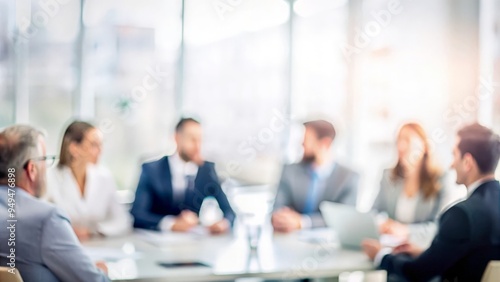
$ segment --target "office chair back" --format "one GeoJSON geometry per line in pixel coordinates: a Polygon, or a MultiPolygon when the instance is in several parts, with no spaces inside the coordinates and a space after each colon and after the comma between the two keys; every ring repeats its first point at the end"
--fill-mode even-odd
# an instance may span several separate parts
{"type": "Polygon", "coordinates": [[[500,276],[500,261],[490,261],[483,275],[481,282],[497,282],[500,276]]]}
{"type": "Polygon", "coordinates": [[[9,272],[10,268],[8,267],[0,267],[0,281],[5,282],[23,282],[23,280],[18,270],[16,269],[12,269],[14,270],[13,273],[9,272]]]}

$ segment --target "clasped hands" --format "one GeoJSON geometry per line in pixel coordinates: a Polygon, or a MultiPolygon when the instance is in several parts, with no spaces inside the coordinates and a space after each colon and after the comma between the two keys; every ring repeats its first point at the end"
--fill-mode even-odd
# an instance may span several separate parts
{"type": "MultiPolygon", "coordinates": [[[[175,232],[186,232],[199,224],[199,220],[197,214],[189,210],[184,210],[176,217],[171,229],[171,230],[175,232]]],[[[230,226],[228,219],[223,219],[209,226],[208,225],[208,229],[211,234],[220,234],[224,233],[228,231],[230,226]]]]}
{"type": "MultiPolygon", "coordinates": [[[[380,225],[380,230],[379,230],[381,234],[386,234],[395,236],[395,237],[404,241],[405,242],[393,248],[391,254],[407,254],[413,257],[419,256],[424,250],[418,246],[414,244],[409,242],[409,230],[408,226],[399,222],[389,219],[380,225]]],[[[365,239],[362,243],[362,248],[363,250],[372,261],[383,247],[379,240],[369,239],[365,239]]]]}

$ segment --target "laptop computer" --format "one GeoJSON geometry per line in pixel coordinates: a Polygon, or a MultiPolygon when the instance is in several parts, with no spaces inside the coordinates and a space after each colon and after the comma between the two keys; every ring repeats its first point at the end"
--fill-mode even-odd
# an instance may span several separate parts
{"type": "Polygon", "coordinates": [[[320,210],[327,226],[335,230],[337,234],[340,244],[343,248],[356,249],[360,249],[362,240],[369,238],[374,239],[380,239],[379,231],[373,214],[359,212],[355,207],[343,204],[324,201],[320,205],[320,210]]]}

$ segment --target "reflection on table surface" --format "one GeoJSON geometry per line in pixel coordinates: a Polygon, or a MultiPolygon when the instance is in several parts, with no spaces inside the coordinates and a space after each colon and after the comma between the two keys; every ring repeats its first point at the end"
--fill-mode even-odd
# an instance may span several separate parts
{"type": "Polygon", "coordinates": [[[368,271],[373,269],[373,265],[360,250],[342,250],[336,241],[333,231],[326,229],[303,231],[290,234],[274,234],[270,227],[265,227],[257,250],[250,249],[245,235],[235,229],[234,234],[211,236],[197,231],[185,234],[166,233],[138,230],[126,237],[97,239],[83,244],[93,260],[105,260],[108,264],[110,278],[115,281],[217,281],[232,280],[244,277],[256,277],[270,279],[290,279],[332,277],[338,277],[340,273],[347,271],[368,271]],[[178,263],[180,262],[198,262],[206,264],[211,267],[176,267],[166,268],[157,263],[178,263]]]}

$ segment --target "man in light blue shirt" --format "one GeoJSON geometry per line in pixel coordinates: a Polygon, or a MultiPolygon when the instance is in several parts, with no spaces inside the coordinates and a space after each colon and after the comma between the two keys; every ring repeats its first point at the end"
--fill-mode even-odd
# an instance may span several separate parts
{"type": "MultiPolygon", "coordinates": [[[[109,281],[106,275],[98,269],[84,252],[72,229],[68,219],[57,209],[52,205],[37,199],[45,192],[46,178],[46,162],[49,158],[45,154],[45,142],[43,134],[39,131],[29,126],[16,125],[8,128],[0,133],[0,230],[0,265],[10,267],[9,272],[15,272],[17,268],[25,282],[36,281],[50,282],[63,281],[109,281]]],[[[101,264],[100,268],[105,270],[105,266],[101,264]]]]}

